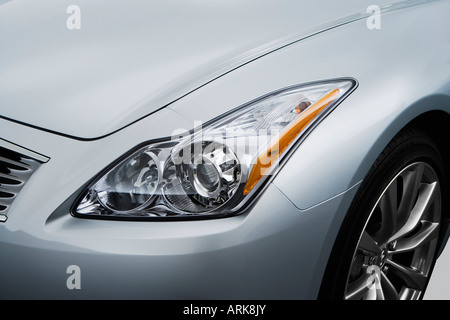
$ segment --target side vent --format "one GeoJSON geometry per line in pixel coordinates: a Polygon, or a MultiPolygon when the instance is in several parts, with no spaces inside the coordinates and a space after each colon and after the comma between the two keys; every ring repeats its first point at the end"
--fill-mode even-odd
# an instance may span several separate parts
{"type": "Polygon", "coordinates": [[[36,154],[41,159],[37,160],[23,153],[33,154],[33,152],[23,149],[24,153],[16,152],[20,150],[20,147],[0,139],[0,222],[6,222],[8,210],[24,186],[32,175],[42,162],[48,161],[48,159],[40,155],[36,154]],[[9,146],[14,147],[15,151],[5,147],[3,146],[9,146]]]}

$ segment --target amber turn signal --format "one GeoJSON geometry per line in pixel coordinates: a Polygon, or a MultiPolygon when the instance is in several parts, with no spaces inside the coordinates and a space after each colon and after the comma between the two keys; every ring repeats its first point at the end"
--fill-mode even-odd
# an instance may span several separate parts
{"type": "Polygon", "coordinates": [[[299,114],[298,118],[285,129],[277,140],[265,151],[259,156],[250,174],[249,178],[243,191],[244,195],[248,194],[251,190],[266,173],[269,169],[286,149],[316,116],[328,105],[338,97],[340,92],[339,89],[335,89],[322,96],[316,103],[311,106],[307,107],[302,110],[302,106],[298,105],[295,109],[299,114]]]}

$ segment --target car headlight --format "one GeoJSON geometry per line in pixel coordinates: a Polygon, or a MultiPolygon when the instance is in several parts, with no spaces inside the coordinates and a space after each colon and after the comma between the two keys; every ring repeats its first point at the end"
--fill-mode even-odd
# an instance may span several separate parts
{"type": "Polygon", "coordinates": [[[225,216],[239,213],[260,193],[268,178],[275,173],[292,148],[327,114],[357,85],[354,79],[339,79],[291,87],[267,95],[234,110],[184,135],[150,142],[133,150],[107,168],[91,182],[75,204],[72,211],[75,216],[144,219],[210,217],[225,216]]]}

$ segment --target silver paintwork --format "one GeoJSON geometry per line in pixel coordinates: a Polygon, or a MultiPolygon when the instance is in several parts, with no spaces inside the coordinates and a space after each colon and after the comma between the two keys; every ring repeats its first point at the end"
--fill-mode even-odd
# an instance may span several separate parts
{"type": "MultiPolygon", "coordinates": [[[[282,1],[264,0],[240,2],[213,3],[204,1],[194,3],[181,0],[163,1],[119,0],[83,1],[76,2],[86,16],[79,32],[66,30],[65,13],[70,1],[43,0],[38,3],[27,1],[13,1],[2,6],[0,13],[0,41],[7,44],[0,53],[0,114],[4,117],[80,138],[96,138],[110,133],[153,112],[224,74],[257,58],[302,39],[346,23],[367,17],[366,9],[371,1],[349,0],[339,3],[331,1],[282,1]],[[51,117],[36,117],[30,108],[51,117]]],[[[393,1],[400,3],[392,6],[392,1],[380,0],[377,4],[389,10],[425,1],[393,1]]]]}
{"type": "MultiPolygon", "coordinates": [[[[79,1],[84,19],[81,31],[65,30],[65,9],[71,2],[63,0],[27,1],[14,0],[0,5],[0,45],[0,73],[0,129],[0,137],[50,158],[25,186],[10,209],[8,220],[0,226],[0,255],[4,272],[0,273],[0,298],[254,298],[316,298],[335,237],[360,183],[383,148],[404,125],[427,111],[438,110],[450,113],[449,1],[378,1],[384,8],[381,30],[369,30],[366,26],[367,8],[372,1],[304,1],[196,2],[196,6],[183,1],[170,2],[142,1],[79,1]],[[142,142],[168,136],[177,128],[193,129],[196,121],[206,121],[267,93],[297,84],[340,77],[354,77],[360,86],[318,126],[297,149],[252,209],[239,216],[217,220],[144,223],[77,219],[69,214],[74,194],[112,161],[142,142]],[[74,263],[82,269],[81,290],[68,290],[66,268],[74,263]],[[402,3],[390,10],[389,3],[402,3]],[[82,138],[74,139],[57,133],[82,138]]],[[[439,263],[430,283],[447,281],[448,277],[439,263]]]]}

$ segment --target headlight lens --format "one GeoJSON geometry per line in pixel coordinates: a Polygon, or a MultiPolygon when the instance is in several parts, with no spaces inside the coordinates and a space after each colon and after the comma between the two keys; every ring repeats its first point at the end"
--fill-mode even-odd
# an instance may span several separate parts
{"type": "Polygon", "coordinates": [[[139,152],[117,166],[111,172],[104,176],[95,184],[94,189],[98,197],[99,202],[105,207],[112,211],[127,212],[131,210],[137,210],[149,202],[155,197],[157,188],[159,184],[159,180],[158,159],[155,154],[150,151],[139,152]]]}
{"type": "Polygon", "coordinates": [[[113,164],[91,183],[74,206],[73,213],[77,216],[156,219],[166,218],[222,216],[236,214],[258,194],[268,177],[275,173],[280,162],[284,159],[296,142],[340,102],[357,84],[353,79],[341,79],[287,88],[260,98],[225,115],[203,127],[183,136],[146,144],[113,164]]]}

